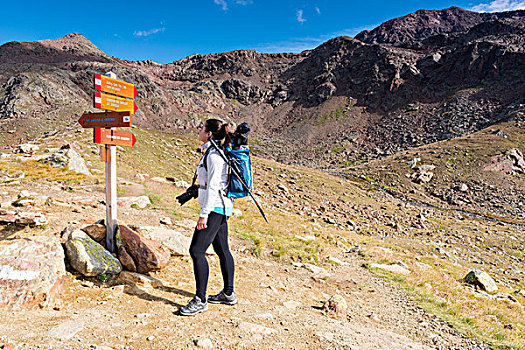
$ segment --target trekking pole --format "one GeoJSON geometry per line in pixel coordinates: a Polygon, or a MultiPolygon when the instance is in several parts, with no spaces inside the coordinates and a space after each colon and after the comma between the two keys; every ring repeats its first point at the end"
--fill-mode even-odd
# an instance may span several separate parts
{"type": "Polygon", "coordinates": [[[239,181],[240,181],[243,186],[247,191],[256,205],[266,222],[269,223],[269,222],[260,205],[256,199],[247,185],[241,177],[238,171],[234,166],[230,165],[229,161],[222,151],[213,139],[211,137],[207,140],[209,140],[211,144],[217,151],[222,158],[223,158],[239,181]]]}

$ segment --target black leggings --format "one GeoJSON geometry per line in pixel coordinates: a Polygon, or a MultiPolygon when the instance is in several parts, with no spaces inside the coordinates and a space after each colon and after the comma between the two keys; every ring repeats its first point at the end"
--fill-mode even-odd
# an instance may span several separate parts
{"type": "Polygon", "coordinates": [[[228,234],[227,217],[218,213],[212,212],[208,215],[207,227],[202,230],[195,230],[189,250],[193,261],[194,271],[196,282],[196,294],[202,301],[206,301],[206,294],[209,272],[209,268],[205,253],[211,243],[215,251],[219,258],[224,285],[224,292],[229,295],[233,292],[234,268],[234,261],[228,245],[228,234]]]}

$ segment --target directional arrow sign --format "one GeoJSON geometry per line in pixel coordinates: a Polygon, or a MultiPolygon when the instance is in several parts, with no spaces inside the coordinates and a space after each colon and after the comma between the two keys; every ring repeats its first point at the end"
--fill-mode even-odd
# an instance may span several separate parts
{"type": "Polygon", "coordinates": [[[130,132],[118,131],[120,130],[105,129],[94,127],[94,141],[95,143],[111,145],[133,147],[136,141],[134,134],[130,132]]]}
{"type": "Polygon", "coordinates": [[[80,117],[78,121],[82,126],[83,128],[104,127],[131,127],[131,112],[127,111],[125,112],[111,112],[89,113],[85,113],[80,117]]]}
{"type": "Polygon", "coordinates": [[[134,101],[127,99],[98,92],[95,92],[94,99],[94,107],[97,108],[103,109],[120,112],[127,111],[131,112],[133,115],[138,109],[138,108],[134,101]]]}
{"type": "Polygon", "coordinates": [[[137,96],[137,89],[133,84],[112,78],[99,74],[94,74],[94,82],[95,90],[97,90],[128,98],[133,99],[137,96]]]}

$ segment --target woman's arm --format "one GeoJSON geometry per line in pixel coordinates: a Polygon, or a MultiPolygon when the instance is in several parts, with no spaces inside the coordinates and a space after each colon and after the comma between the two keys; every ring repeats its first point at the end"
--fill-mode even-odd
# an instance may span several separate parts
{"type": "Polygon", "coordinates": [[[216,206],[216,204],[219,200],[221,195],[220,191],[224,189],[224,185],[222,180],[225,164],[224,160],[219,155],[214,152],[211,152],[207,158],[207,185],[204,194],[204,198],[201,207],[200,218],[204,218],[204,221],[207,221],[207,216],[216,206]]]}

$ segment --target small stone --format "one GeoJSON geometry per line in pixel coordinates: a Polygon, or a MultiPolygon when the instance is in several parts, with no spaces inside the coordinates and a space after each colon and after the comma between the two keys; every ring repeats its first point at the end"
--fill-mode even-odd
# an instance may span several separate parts
{"type": "Polygon", "coordinates": [[[136,179],[140,181],[145,181],[145,177],[144,174],[137,173],[134,177],[136,179]]]}
{"type": "Polygon", "coordinates": [[[152,181],[160,183],[163,183],[170,184],[170,182],[164,178],[158,177],[152,177],[151,180],[152,181]]]}
{"type": "Polygon", "coordinates": [[[283,303],[283,304],[286,308],[290,309],[294,309],[302,305],[302,304],[303,303],[291,300],[289,301],[283,303]]]}
{"type": "Polygon", "coordinates": [[[330,314],[335,316],[338,317],[345,317],[347,313],[347,303],[346,301],[341,295],[335,294],[325,303],[323,309],[330,314]]]}
{"type": "Polygon", "coordinates": [[[280,184],[276,187],[279,189],[284,192],[289,192],[289,190],[285,185],[281,184],[280,184]]]}
{"type": "Polygon", "coordinates": [[[147,341],[151,341],[155,339],[155,336],[151,335],[146,338],[147,341]]]}
{"type": "Polygon", "coordinates": [[[232,215],[233,216],[239,217],[243,215],[243,212],[239,209],[235,208],[234,210],[233,208],[232,215]]]}
{"type": "Polygon", "coordinates": [[[183,180],[175,182],[175,184],[177,187],[186,189],[186,188],[190,187],[190,184],[187,182],[183,180]]]}
{"type": "Polygon", "coordinates": [[[272,320],[274,317],[271,313],[264,313],[262,314],[258,314],[254,316],[257,318],[259,318],[268,320],[272,320]]]}
{"type": "Polygon", "coordinates": [[[331,264],[342,265],[347,265],[347,263],[335,257],[331,256],[329,257],[328,258],[328,262],[333,263],[331,264]]]}
{"type": "Polygon", "coordinates": [[[71,339],[73,336],[84,328],[84,323],[79,320],[70,320],[72,321],[67,321],[50,329],[45,335],[55,338],[62,339],[71,339]]]}
{"type": "Polygon", "coordinates": [[[195,345],[199,348],[207,350],[211,350],[214,349],[213,343],[212,343],[211,339],[207,338],[201,338],[203,339],[198,339],[194,341],[195,345]]]}
{"type": "Polygon", "coordinates": [[[247,322],[243,322],[239,324],[238,328],[244,331],[259,334],[263,334],[268,335],[276,332],[274,329],[262,326],[257,324],[247,322]]]}
{"type": "Polygon", "coordinates": [[[170,218],[168,217],[164,217],[160,219],[160,223],[166,225],[172,225],[172,222],[170,218]]]}
{"type": "Polygon", "coordinates": [[[305,263],[301,266],[312,272],[316,278],[323,279],[329,276],[328,272],[323,268],[318,266],[306,263],[305,263]]]}
{"type": "Polygon", "coordinates": [[[379,322],[380,320],[378,316],[374,313],[372,313],[368,315],[369,318],[374,321],[379,322]]]}
{"type": "Polygon", "coordinates": [[[466,183],[461,183],[458,187],[457,189],[461,192],[464,192],[465,193],[469,191],[468,185],[464,184],[466,183]]]}
{"type": "Polygon", "coordinates": [[[163,281],[149,276],[133,272],[123,271],[119,274],[118,281],[122,283],[126,283],[132,285],[138,285],[138,286],[154,288],[164,286],[163,281]]]}
{"type": "Polygon", "coordinates": [[[94,283],[90,281],[82,281],[81,286],[88,287],[88,288],[92,288],[94,287],[94,283]]]}
{"type": "Polygon", "coordinates": [[[29,191],[25,190],[24,190],[20,192],[19,191],[17,198],[20,199],[26,198],[30,196],[30,195],[29,191]]]}

